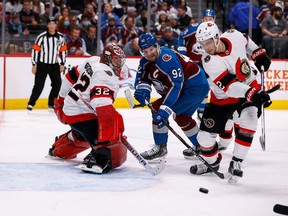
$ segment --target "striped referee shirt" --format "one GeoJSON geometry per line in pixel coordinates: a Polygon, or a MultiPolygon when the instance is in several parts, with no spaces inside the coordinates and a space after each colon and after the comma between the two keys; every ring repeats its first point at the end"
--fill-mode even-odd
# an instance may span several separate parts
{"type": "Polygon", "coordinates": [[[67,48],[66,43],[64,37],[62,33],[56,31],[55,34],[51,35],[48,31],[45,31],[38,36],[33,46],[32,53],[32,64],[35,65],[39,62],[41,62],[47,64],[55,64],[59,63],[62,65],[64,65],[66,61],[67,52],[67,48]]]}

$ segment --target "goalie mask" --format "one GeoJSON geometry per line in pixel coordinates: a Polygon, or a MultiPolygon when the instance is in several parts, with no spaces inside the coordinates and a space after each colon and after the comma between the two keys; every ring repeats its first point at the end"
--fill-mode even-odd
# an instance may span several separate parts
{"type": "Polygon", "coordinates": [[[100,62],[105,64],[109,66],[115,73],[118,77],[117,71],[121,71],[122,66],[125,64],[125,57],[126,57],[123,51],[117,44],[113,43],[107,43],[104,48],[100,57],[100,62]]]}

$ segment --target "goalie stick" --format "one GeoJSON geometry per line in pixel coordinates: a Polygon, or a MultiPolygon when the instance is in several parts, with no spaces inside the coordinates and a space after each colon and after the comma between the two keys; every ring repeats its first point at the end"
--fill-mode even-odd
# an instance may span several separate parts
{"type": "MultiPolygon", "coordinates": [[[[164,122],[164,124],[181,142],[188,148],[192,150],[192,151],[201,162],[205,164],[208,168],[210,170],[219,177],[219,178],[224,179],[228,177],[228,174],[226,174],[216,171],[204,158],[199,155],[199,153],[194,150],[179,134],[170,126],[168,122],[164,122]]],[[[139,106],[135,106],[130,89],[126,89],[124,92],[127,100],[131,108],[134,108],[139,106]]],[[[146,105],[151,109],[152,113],[156,113],[155,109],[153,108],[151,103],[148,103],[146,100],[146,105]]]]}
{"type": "MultiPolygon", "coordinates": [[[[153,167],[149,165],[146,161],[138,152],[127,140],[122,137],[121,136],[121,141],[123,144],[131,153],[146,170],[152,175],[157,175],[161,173],[164,170],[165,166],[165,160],[163,159],[161,159],[158,165],[153,167]]],[[[96,112],[90,104],[86,101],[84,99],[80,94],[80,93],[73,88],[72,87],[72,92],[86,105],[97,117],[97,113],[96,112]]],[[[92,148],[93,150],[93,146],[91,146],[92,148]]]]}

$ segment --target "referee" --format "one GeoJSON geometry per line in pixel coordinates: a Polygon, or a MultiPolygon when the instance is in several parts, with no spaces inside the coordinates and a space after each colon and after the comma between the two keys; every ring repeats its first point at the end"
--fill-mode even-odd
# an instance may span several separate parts
{"type": "Polygon", "coordinates": [[[47,23],[47,31],[43,32],[37,37],[32,50],[32,72],[35,76],[34,84],[30,98],[28,103],[27,110],[32,111],[33,107],[40,96],[44,88],[45,82],[47,75],[49,75],[51,82],[51,90],[48,99],[48,109],[53,108],[54,104],[54,98],[57,98],[60,90],[61,84],[61,77],[60,73],[64,71],[64,65],[66,61],[67,52],[67,48],[64,37],[62,34],[56,31],[57,26],[55,18],[49,17],[47,23]]]}

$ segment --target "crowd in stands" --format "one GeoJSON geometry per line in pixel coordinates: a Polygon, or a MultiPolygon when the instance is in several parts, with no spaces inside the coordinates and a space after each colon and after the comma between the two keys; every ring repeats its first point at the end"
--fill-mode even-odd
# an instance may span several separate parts
{"type": "MultiPolygon", "coordinates": [[[[151,0],[151,6],[152,14],[147,14],[147,0],[103,0],[102,9],[102,13],[98,15],[97,2],[100,0],[53,0],[53,4],[50,6],[50,0],[7,0],[5,7],[6,21],[6,32],[9,37],[6,53],[17,52],[30,52],[29,47],[25,43],[30,42],[30,48],[38,34],[42,32],[46,29],[46,25],[51,9],[54,17],[57,19],[57,30],[65,35],[68,47],[68,55],[93,55],[97,54],[97,22],[101,16],[101,24],[100,53],[106,43],[113,41],[123,48],[127,56],[134,55],[140,55],[137,45],[139,36],[148,29],[156,35],[160,45],[165,46],[177,50],[178,44],[178,39],[181,33],[191,25],[201,21],[193,17],[193,11],[198,8],[191,8],[185,0],[151,0]],[[148,15],[151,19],[151,27],[147,28],[148,15]]],[[[276,1],[278,0],[259,0],[253,8],[252,39],[259,45],[267,49],[270,57],[277,58],[287,58],[288,37],[287,33],[288,27],[287,19],[288,9],[288,0],[276,1]]],[[[241,0],[234,3],[229,16],[229,27],[234,28],[244,33],[248,33],[249,5],[249,0],[241,0]]],[[[1,15],[0,20],[2,24],[3,2],[0,0],[1,15]]]]}

